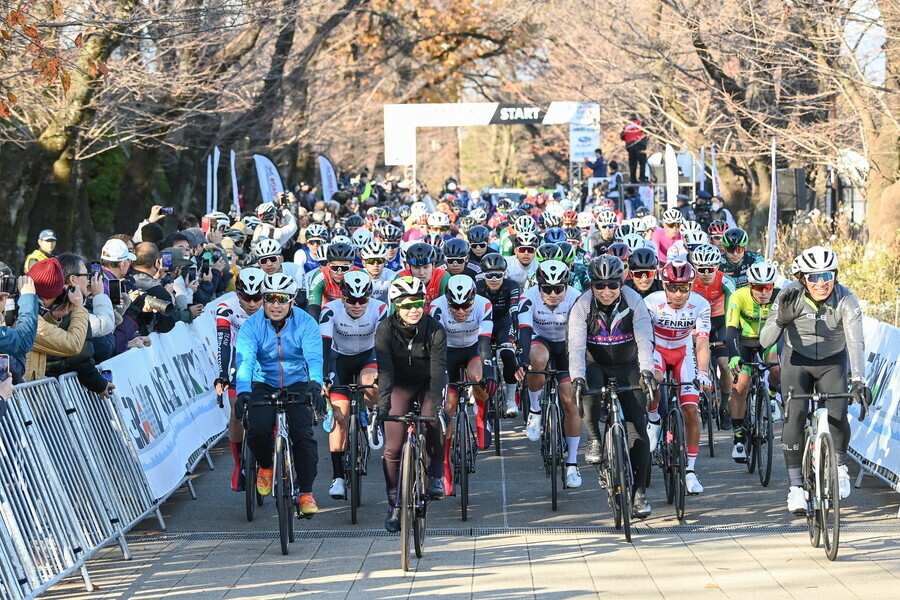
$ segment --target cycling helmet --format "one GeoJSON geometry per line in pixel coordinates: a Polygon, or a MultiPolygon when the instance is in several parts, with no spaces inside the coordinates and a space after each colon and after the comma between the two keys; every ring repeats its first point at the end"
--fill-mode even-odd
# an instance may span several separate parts
{"type": "Polygon", "coordinates": [[[441,228],[450,227],[450,222],[449,217],[445,212],[437,211],[430,214],[427,220],[427,227],[437,227],[441,228]]]}
{"type": "Polygon", "coordinates": [[[709,225],[707,231],[710,236],[716,235],[717,236],[722,236],[728,229],[727,223],[723,220],[713,220],[709,225]]]}
{"type": "Polygon", "coordinates": [[[331,228],[330,233],[332,240],[339,236],[343,236],[349,238],[350,234],[346,228],[342,226],[336,226],[331,228]]]}
{"type": "Polygon", "coordinates": [[[294,295],[297,291],[297,285],[293,278],[284,273],[278,272],[266,276],[261,285],[260,293],[282,293],[294,295]]]}
{"type": "Polygon", "coordinates": [[[472,302],[476,293],[475,284],[471,277],[464,275],[453,275],[447,282],[445,295],[449,303],[454,304],[466,304],[472,302]]]}
{"type": "Polygon", "coordinates": [[[511,200],[507,198],[500,198],[496,204],[497,211],[503,213],[507,212],[511,210],[515,207],[515,203],[511,200]]]}
{"type": "Polygon", "coordinates": [[[644,206],[639,206],[635,211],[635,216],[640,219],[646,216],[650,215],[650,213],[649,209],[644,206]]]}
{"type": "Polygon", "coordinates": [[[352,246],[352,241],[350,237],[346,235],[336,235],[331,239],[331,244],[346,244],[352,246]]]}
{"type": "Polygon", "coordinates": [[[468,216],[461,216],[457,222],[459,231],[465,236],[469,230],[476,225],[476,221],[472,217],[468,216]]]}
{"type": "Polygon", "coordinates": [[[646,224],[647,229],[653,229],[658,228],[658,221],[656,217],[648,214],[642,218],[642,222],[646,224]]]}
{"type": "Polygon", "coordinates": [[[624,237],[633,233],[633,226],[629,223],[624,223],[618,226],[615,231],[614,238],[617,241],[623,241],[624,237]]]}
{"type": "Polygon", "coordinates": [[[622,261],[619,257],[609,254],[605,254],[591,260],[588,266],[588,273],[592,283],[604,281],[622,281],[624,274],[624,265],[622,261]]]}
{"type": "Polygon", "coordinates": [[[690,251],[689,256],[689,262],[695,266],[718,266],[721,261],[721,253],[718,248],[710,244],[703,244],[690,251]]]}
{"type": "Polygon", "coordinates": [[[427,213],[427,206],[424,202],[418,201],[411,204],[411,216],[416,217],[427,213]]]}
{"type": "Polygon", "coordinates": [[[506,259],[500,254],[496,252],[492,252],[483,256],[480,263],[480,266],[483,272],[494,271],[505,271],[507,267],[506,259]]]}
{"type": "Polygon", "coordinates": [[[664,267],[662,277],[664,282],[671,283],[692,283],[694,276],[694,271],[692,266],[687,262],[683,260],[674,260],[666,263],[664,267]]]}
{"type": "Polygon", "coordinates": [[[231,223],[230,219],[227,214],[223,213],[219,211],[215,211],[207,215],[216,222],[216,228],[225,228],[229,227],[231,223]]]}
{"type": "Polygon", "coordinates": [[[581,212],[577,214],[576,223],[577,228],[588,229],[592,224],[593,220],[593,216],[588,212],[581,212]]]}
{"type": "Polygon", "coordinates": [[[390,302],[395,303],[403,299],[410,297],[424,299],[426,291],[424,283],[418,279],[410,276],[403,276],[395,279],[390,286],[388,296],[390,302]]]}
{"type": "Polygon", "coordinates": [[[837,257],[831,248],[820,246],[814,246],[800,253],[797,260],[801,271],[804,275],[838,270],[838,264],[837,257]]]}
{"type": "Polygon", "coordinates": [[[382,229],[380,238],[385,242],[395,243],[399,241],[403,236],[403,232],[398,226],[394,225],[388,225],[382,229]]]}
{"type": "Polygon", "coordinates": [[[526,216],[527,214],[526,212],[520,209],[516,208],[506,212],[506,216],[509,222],[514,224],[516,219],[522,216],[526,216]]]}
{"type": "Polygon", "coordinates": [[[251,295],[259,294],[264,280],[266,276],[265,272],[261,269],[254,267],[248,267],[240,270],[235,286],[236,292],[251,295]]]}
{"type": "Polygon", "coordinates": [[[409,247],[406,251],[406,261],[412,266],[424,266],[435,263],[437,258],[435,247],[429,244],[422,242],[416,242],[409,247]]]}
{"type": "Polygon", "coordinates": [[[746,231],[740,228],[732,228],[727,230],[723,236],[722,242],[723,246],[726,250],[738,247],[745,247],[748,243],[749,239],[746,231]]]}
{"type": "Polygon", "coordinates": [[[662,222],[665,224],[682,224],[684,220],[682,213],[677,209],[673,208],[665,211],[662,215],[662,222]]]}
{"type": "Polygon", "coordinates": [[[701,230],[697,229],[698,230],[690,230],[686,232],[682,231],[682,237],[685,245],[689,248],[709,243],[709,238],[707,234],[701,230]]]}
{"type": "Polygon", "coordinates": [[[647,223],[642,219],[635,219],[633,224],[632,229],[633,234],[637,234],[642,236],[648,229],[647,223]]]}
{"type": "Polygon", "coordinates": [[[687,220],[682,223],[680,230],[683,236],[684,232],[692,231],[702,231],[702,228],[698,222],[690,220],[687,220]]]}
{"type": "Polygon", "coordinates": [[[412,215],[412,210],[410,206],[404,206],[399,209],[399,216],[404,220],[408,219],[412,215]]]}
{"type": "Polygon", "coordinates": [[[262,222],[269,223],[274,221],[277,211],[276,206],[271,202],[266,202],[257,206],[256,210],[257,216],[262,222]]]}
{"type": "Polygon", "coordinates": [[[469,215],[476,223],[482,223],[487,221],[488,216],[486,211],[482,207],[478,207],[473,209],[469,215]]]}
{"type": "Polygon", "coordinates": [[[554,200],[551,200],[547,202],[545,209],[545,214],[549,213],[551,215],[560,219],[562,218],[566,210],[559,202],[554,200]]]}
{"type": "Polygon", "coordinates": [[[230,239],[237,245],[241,245],[246,239],[246,234],[242,231],[238,229],[231,228],[227,229],[223,232],[223,237],[230,239]]]}
{"type": "Polygon", "coordinates": [[[605,208],[612,209],[615,205],[613,198],[605,197],[600,200],[599,205],[600,207],[605,208]]]}
{"type": "Polygon", "coordinates": [[[527,213],[529,213],[534,210],[535,207],[533,203],[527,201],[520,203],[519,208],[527,213]]]}
{"type": "Polygon", "coordinates": [[[626,244],[621,242],[617,242],[610,245],[607,249],[606,254],[617,257],[622,261],[627,261],[631,253],[631,248],[626,244]]]}
{"type": "Polygon", "coordinates": [[[329,245],[326,254],[326,258],[329,263],[335,261],[346,261],[353,262],[356,257],[356,252],[351,244],[337,242],[329,245]]]}
{"type": "Polygon", "coordinates": [[[642,270],[655,270],[658,266],[658,259],[657,254],[653,249],[645,247],[634,250],[629,257],[628,261],[630,269],[633,271],[642,270]]]}
{"type": "Polygon", "coordinates": [[[305,237],[307,241],[316,239],[324,241],[329,241],[329,234],[327,228],[321,224],[316,223],[309,225],[305,232],[305,237]]]}
{"type": "Polygon", "coordinates": [[[485,227],[477,224],[466,233],[469,244],[482,243],[487,243],[490,236],[490,231],[485,227]]]}
{"type": "Polygon", "coordinates": [[[632,252],[637,249],[646,247],[646,240],[640,235],[636,233],[632,233],[627,235],[622,238],[621,243],[627,245],[632,252]]]}
{"type": "Polygon", "coordinates": [[[467,258],[469,251],[469,243],[460,238],[454,238],[449,240],[448,240],[443,244],[442,249],[445,259],[452,258],[467,258]]]}
{"type": "Polygon", "coordinates": [[[536,247],[539,243],[539,238],[538,234],[534,231],[524,231],[516,234],[516,246],[531,246],[536,247]]]}
{"type": "Polygon", "coordinates": [[[562,260],[563,256],[559,247],[554,243],[543,243],[536,249],[535,258],[538,262],[551,261],[549,260],[557,261],[562,260]]]}
{"type": "Polygon", "coordinates": [[[570,275],[567,266],[562,261],[556,260],[549,260],[541,263],[537,270],[537,280],[540,285],[567,285],[569,280],[570,275]]]}
{"type": "Polygon", "coordinates": [[[608,210],[601,210],[596,216],[596,221],[598,225],[602,225],[615,224],[618,222],[618,218],[614,211],[608,210]]]}
{"type": "Polygon", "coordinates": [[[536,223],[530,215],[525,214],[516,218],[514,222],[514,228],[518,234],[519,233],[530,231],[536,231],[537,227],[536,223]]]}
{"type": "Polygon", "coordinates": [[[552,214],[548,211],[543,212],[539,219],[539,223],[542,229],[549,230],[553,228],[560,228],[562,224],[562,220],[559,216],[552,214]]]}
{"type": "Polygon", "coordinates": [[[792,261],[791,270],[791,275],[796,278],[799,278],[802,274],[800,263],[799,261],[800,257],[798,256],[792,261]]]}
{"type": "Polygon", "coordinates": [[[770,284],[774,284],[778,276],[777,269],[769,262],[762,261],[752,264],[747,271],[747,281],[751,284],[760,284],[765,285],[770,284]]]}
{"type": "Polygon", "coordinates": [[[261,220],[254,216],[247,216],[242,218],[242,223],[252,232],[258,227],[263,224],[261,220]]]}
{"type": "Polygon", "coordinates": [[[435,232],[432,232],[427,234],[421,239],[425,241],[429,244],[435,247],[441,247],[444,242],[444,234],[435,232]]]}
{"type": "Polygon", "coordinates": [[[351,242],[355,249],[359,249],[365,246],[372,240],[372,236],[371,232],[365,229],[361,228],[353,232],[351,236],[351,242]]]}
{"type": "Polygon", "coordinates": [[[259,258],[270,256],[280,255],[282,251],[282,245],[274,239],[268,238],[262,238],[255,244],[254,253],[258,259],[259,258]]]}
{"type": "Polygon", "coordinates": [[[361,228],[364,224],[364,219],[359,215],[354,214],[349,216],[346,220],[344,224],[347,230],[361,228]]]}
{"type": "Polygon", "coordinates": [[[576,211],[569,209],[564,212],[562,218],[564,226],[571,226],[576,224],[578,215],[576,211]]]}
{"type": "Polygon", "coordinates": [[[341,284],[341,291],[343,296],[356,298],[367,297],[371,294],[373,287],[371,278],[367,272],[361,270],[346,273],[341,284]]]}
{"type": "Polygon", "coordinates": [[[372,240],[359,250],[359,255],[362,260],[379,259],[387,259],[388,252],[383,243],[377,240],[372,240]]]}
{"type": "Polygon", "coordinates": [[[567,241],[556,243],[562,254],[561,260],[569,267],[572,266],[577,258],[577,251],[576,247],[567,241]]]}
{"type": "Polygon", "coordinates": [[[566,234],[567,241],[572,242],[582,242],[582,234],[581,230],[577,227],[568,227],[564,230],[566,234]]]}
{"type": "Polygon", "coordinates": [[[554,244],[567,240],[567,237],[563,229],[559,227],[552,227],[545,232],[543,239],[544,243],[550,243],[554,244]]]}

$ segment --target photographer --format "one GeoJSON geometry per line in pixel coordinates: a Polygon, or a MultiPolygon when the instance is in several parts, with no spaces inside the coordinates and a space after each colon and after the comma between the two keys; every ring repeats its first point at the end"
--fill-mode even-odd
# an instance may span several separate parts
{"type": "Polygon", "coordinates": [[[161,259],[160,252],[156,245],[148,242],[144,242],[136,245],[135,250],[136,259],[133,263],[133,281],[135,288],[132,298],[132,304],[128,311],[138,322],[142,334],[149,332],[166,333],[174,328],[176,321],[174,300],[171,295],[156,277],[161,265],[161,259]]]}
{"type": "Polygon", "coordinates": [[[207,244],[205,249],[199,256],[195,258],[197,266],[197,275],[200,283],[194,294],[194,302],[206,305],[224,292],[232,277],[224,250],[214,244],[207,244]]]}
{"type": "Polygon", "coordinates": [[[253,240],[254,244],[262,237],[274,239],[283,245],[296,234],[298,227],[296,220],[288,207],[295,202],[293,194],[287,192],[277,196],[274,203],[263,203],[257,207],[257,215],[264,223],[254,230],[253,240]]]}
{"type": "Polygon", "coordinates": [[[173,211],[172,207],[164,207],[160,205],[155,205],[151,207],[150,216],[139,223],[132,238],[135,244],[145,241],[149,241],[153,242],[157,241],[144,236],[143,231],[144,227],[151,224],[157,224],[168,215],[172,215],[174,211],[173,211]]]}
{"type": "Polygon", "coordinates": [[[38,299],[35,293],[34,284],[30,277],[24,276],[15,279],[6,265],[0,263],[0,269],[3,273],[0,291],[0,314],[3,318],[0,322],[0,354],[8,354],[10,358],[10,370],[14,384],[22,382],[25,368],[25,357],[34,344],[37,330],[38,312],[38,299]],[[14,325],[6,326],[6,313],[8,301],[12,295],[11,288],[18,291],[18,310],[14,325]]]}
{"type": "Polygon", "coordinates": [[[109,295],[109,280],[124,280],[129,273],[132,263],[136,257],[128,248],[125,242],[118,239],[110,238],[104,244],[101,251],[101,271],[104,277],[104,293],[109,295]]]}
{"type": "Polygon", "coordinates": [[[101,362],[113,356],[115,344],[113,333],[116,325],[115,311],[108,295],[104,293],[104,287],[103,276],[99,271],[94,273],[90,272],[83,258],[77,255],[69,253],[62,253],[58,258],[64,275],[64,285],[77,287],[85,298],[84,307],[89,311],[91,330],[90,334],[93,347],[93,357],[96,362],[101,362]]]}

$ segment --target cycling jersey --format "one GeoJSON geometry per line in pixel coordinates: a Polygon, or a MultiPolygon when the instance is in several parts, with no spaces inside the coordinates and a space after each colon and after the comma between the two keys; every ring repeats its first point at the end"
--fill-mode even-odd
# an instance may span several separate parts
{"type": "Polygon", "coordinates": [[[720,271],[731,277],[737,289],[747,286],[747,270],[754,264],[763,260],[762,256],[754,252],[746,251],[741,261],[736,265],[730,263],[724,253],[721,258],[720,271]]]}
{"type": "Polygon", "coordinates": [[[477,294],[487,299],[491,302],[493,313],[493,318],[495,322],[500,320],[511,314],[515,314],[520,297],[520,289],[516,282],[505,278],[496,292],[489,289],[485,280],[480,279],[475,282],[477,294]]]}
{"type": "MultiPolygon", "coordinates": [[[[435,267],[433,271],[431,279],[426,285],[425,306],[425,310],[428,311],[433,301],[445,293],[447,282],[451,277],[449,273],[443,269],[435,267]]],[[[412,276],[411,271],[408,269],[399,272],[397,276],[412,276]]]]}
{"type": "Polygon", "coordinates": [[[319,326],[325,347],[324,362],[328,365],[329,348],[342,355],[356,355],[375,346],[375,332],[378,324],[387,314],[387,304],[371,298],[367,304],[365,313],[356,319],[348,314],[345,306],[342,300],[336,300],[328,303],[323,307],[319,321],[319,326]]]}
{"type": "Polygon", "coordinates": [[[515,238],[508,228],[503,228],[498,234],[498,242],[500,254],[506,257],[514,256],[514,244],[515,238]]]}
{"type": "Polygon", "coordinates": [[[688,256],[688,249],[683,239],[677,239],[668,249],[666,253],[666,261],[683,260],[687,260],[688,256]]]}
{"type": "MultiPolygon", "coordinates": [[[[309,284],[308,305],[321,307],[329,302],[342,298],[341,284],[334,280],[329,267],[325,266],[310,275],[311,279],[309,284]]],[[[358,271],[360,268],[353,266],[350,271],[358,271]]]]}
{"type": "Polygon", "coordinates": [[[471,346],[479,341],[479,337],[486,337],[489,341],[493,331],[493,317],[491,301],[477,294],[474,299],[474,303],[468,317],[463,321],[457,321],[450,312],[448,299],[444,295],[436,299],[430,307],[430,313],[446,330],[448,348],[463,348],[471,346]]]}
{"type": "Polygon", "coordinates": [[[384,303],[388,303],[388,294],[390,285],[397,276],[396,272],[385,267],[377,280],[372,278],[373,289],[371,295],[372,298],[384,303]]]}
{"type": "Polygon", "coordinates": [[[294,255],[293,262],[302,268],[305,273],[308,273],[319,268],[320,267],[319,262],[312,257],[309,247],[302,247],[294,255]]]}
{"type": "Polygon", "coordinates": [[[395,255],[393,259],[389,259],[385,264],[385,270],[389,270],[395,272],[395,273],[401,271],[403,268],[399,250],[395,255]]]}
{"type": "Polygon", "coordinates": [[[588,238],[588,247],[589,247],[593,257],[597,257],[601,255],[606,254],[608,247],[615,243],[614,236],[607,239],[603,238],[602,233],[598,230],[588,238]]]}
{"type": "Polygon", "coordinates": [[[754,346],[758,341],[760,330],[768,317],[772,302],[777,294],[777,289],[773,291],[773,295],[768,304],[760,305],[753,297],[750,287],[744,287],[731,294],[726,319],[726,328],[739,330],[741,341],[753,340],[754,346]]]}
{"type": "Polygon", "coordinates": [[[506,277],[516,282],[520,287],[524,289],[527,276],[537,271],[539,264],[535,259],[527,266],[522,265],[516,257],[512,256],[507,256],[506,261],[507,266],[506,273],[506,277]]]}
{"type": "Polygon", "coordinates": [[[710,304],[710,316],[715,317],[724,316],[726,311],[730,296],[735,292],[736,288],[732,279],[720,270],[716,272],[713,282],[708,286],[704,285],[698,277],[694,279],[692,290],[705,298],[710,304]]]}
{"type": "Polygon", "coordinates": [[[281,266],[281,272],[289,276],[294,280],[298,287],[298,289],[304,290],[308,289],[307,286],[308,281],[305,272],[301,266],[292,262],[283,262],[281,266]]]}
{"type": "Polygon", "coordinates": [[[568,287],[563,301],[555,307],[551,308],[546,305],[537,286],[524,291],[517,309],[521,343],[520,348],[528,348],[530,341],[530,332],[526,338],[522,336],[523,330],[533,330],[534,334],[552,342],[564,342],[566,338],[566,325],[568,314],[580,295],[574,288],[568,287]]]}
{"type": "Polygon", "coordinates": [[[220,302],[217,306],[215,312],[218,350],[217,354],[220,378],[232,384],[234,383],[234,371],[232,367],[234,363],[235,346],[239,329],[244,322],[249,316],[240,305],[239,299],[234,296],[220,302]]]}
{"type": "Polygon", "coordinates": [[[648,295],[644,300],[652,319],[657,347],[672,349],[687,347],[692,350],[692,332],[699,337],[709,337],[711,327],[710,322],[710,306],[707,300],[697,293],[692,292],[682,308],[676,309],[670,306],[667,300],[665,290],[648,295]]]}

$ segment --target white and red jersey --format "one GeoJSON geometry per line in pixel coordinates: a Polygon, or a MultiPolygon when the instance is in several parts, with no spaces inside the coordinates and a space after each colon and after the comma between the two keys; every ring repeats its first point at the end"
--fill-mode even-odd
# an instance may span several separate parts
{"type": "Polygon", "coordinates": [[[686,348],[693,352],[692,334],[702,337],[709,337],[710,329],[710,303],[697,292],[692,292],[682,308],[678,309],[672,308],[667,301],[665,290],[649,294],[644,300],[651,316],[657,347],[669,349],[686,348]]]}
{"type": "Polygon", "coordinates": [[[493,314],[491,302],[482,296],[476,295],[474,299],[473,307],[466,319],[462,321],[457,321],[450,311],[447,297],[443,295],[433,301],[430,308],[430,315],[442,325],[446,332],[448,348],[467,348],[476,344],[481,336],[491,337],[493,332],[493,314]]]}
{"type": "Polygon", "coordinates": [[[348,314],[342,299],[334,300],[325,304],[320,315],[319,326],[322,337],[332,340],[334,352],[347,356],[353,356],[374,348],[375,344],[375,334],[378,324],[386,317],[388,312],[386,304],[371,297],[362,316],[355,318],[348,314]]]}
{"type": "Polygon", "coordinates": [[[232,377],[234,358],[234,351],[239,329],[249,316],[241,306],[238,296],[234,295],[222,301],[216,306],[215,313],[218,351],[217,355],[219,367],[220,377],[230,381],[232,377]]]}

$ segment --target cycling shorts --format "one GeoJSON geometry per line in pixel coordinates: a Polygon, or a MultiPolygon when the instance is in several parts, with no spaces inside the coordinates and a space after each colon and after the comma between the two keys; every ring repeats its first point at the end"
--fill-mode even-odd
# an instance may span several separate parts
{"type": "MultiPolygon", "coordinates": [[[[760,354],[761,347],[757,344],[749,344],[742,341],[737,344],[738,353],[743,363],[760,361],[760,355],[764,361],[769,354],[778,348],[774,345],[760,354]]],[[[742,366],[740,373],[749,376],[751,373],[751,367],[746,365],[742,366]]]]}
{"type": "Polygon", "coordinates": [[[726,324],[724,316],[711,317],[711,329],[709,339],[711,347],[711,360],[722,358],[729,359],[729,354],[726,342],[726,324]],[[711,344],[721,342],[721,346],[713,348],[711,344]]]}
{"type": "Polygon", "coordinates": [[[531,341],[532,346],[539,344],[547,348],[550,356],[550,363],[548,363],[548,368],[552,363],[558,372],[557,381],[560,383],[568,382],[570,378],[567,346],[565,341],[558,342],[554,342],[547,340],[541,336],[535,336],[531,341]]]}
{"type": "MultiPolygon", "coordinates": [[[[375,347],[354,355],[343,355],[336,352],[331,352],[329,371],[332,375],[332,387],[353,383],[357,376],[363,369],[377,369],[375,347]]],[[[329,394],[332,401],[349,400],[349,395],[346,389],[340,389],[329,394]]]]}
{"type": "MultiPolygon", "coordinates": [[[[689,346],[674,349],[658,347],[653,351],[654,367],[657,372],[666,373],[668,370],[672,372],[674,381],[684,383],[692,382],[696,377],[694,355],[689,346]]],[[[692,385],[684,385],[680,389],[679,397],[681,406],[692,404],[698,406],[699,396],[697,389],[692,385]]]]}
{"type": "Polygon", "coordinates": [[[460,371],[466,368],[471,361],[480,358],[478,343],[467,347],[459,348],[447,347],[447,361],[446,365],[449,381],[451,385],[460,381],[460,371]]]}
{"type": "Polygon", "coordinates": [[[513,329],[513,325],[511,317],[508,315],[501,319],[494,321],[492,337],[492,346],[500,346],[504,344],[511,344],[515,342],[515,337],[513,329]]]}

